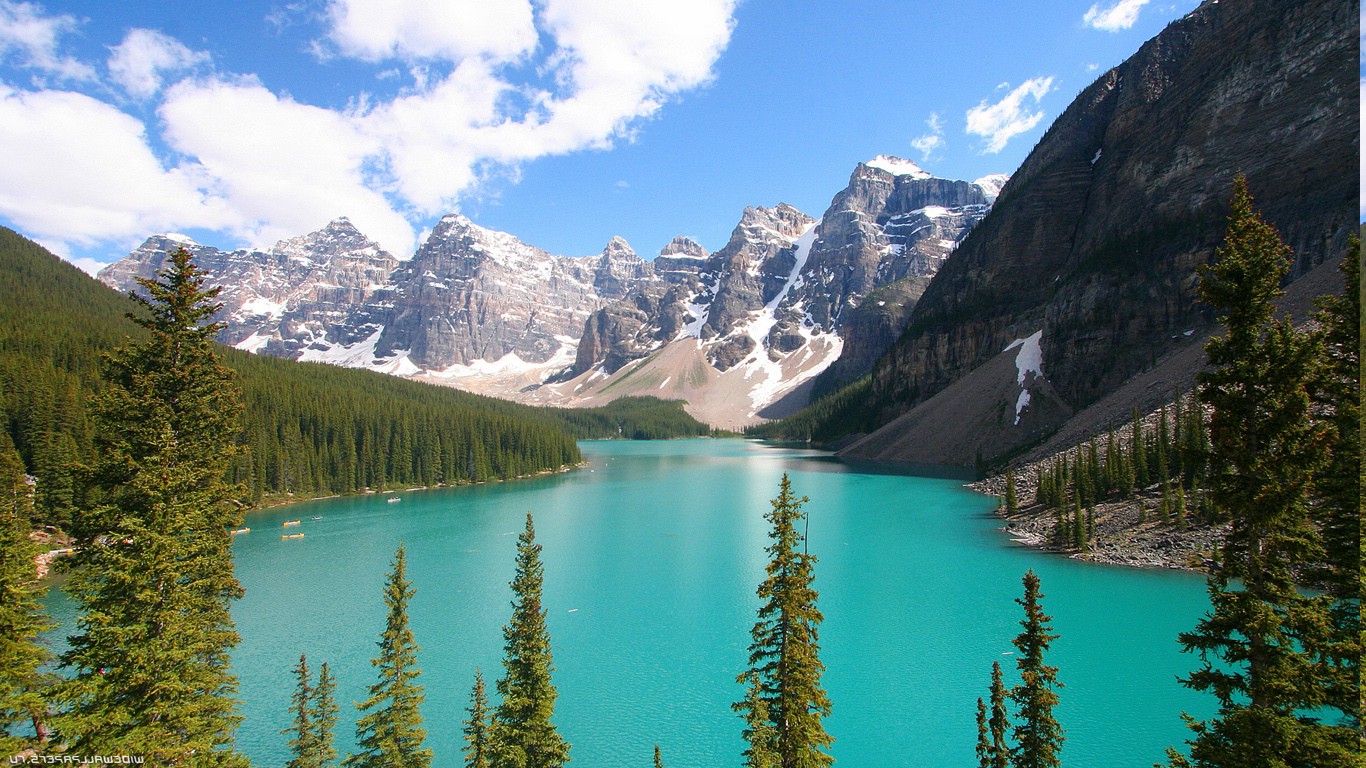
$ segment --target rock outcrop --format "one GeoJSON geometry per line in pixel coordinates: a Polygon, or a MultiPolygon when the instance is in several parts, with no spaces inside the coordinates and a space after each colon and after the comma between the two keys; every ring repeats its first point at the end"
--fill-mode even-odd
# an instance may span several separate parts
{"type": "MultiPolygon", "coordinates": [[[[1357,5],[1336,0],[1250,0],[1235,3],[1210,1],[1169,27],[1083,91],[1052,126],[1004,188],[994,208],[944,263],[913,310],[906,333],[874,367],[868,404],[873,422],[885,424],[913,408],[929,407],[929,400],[1000,354],[1009,343],[1041,329],[1042,367],[1061,404],[1050,424],[1036,424],[1029,435],[1015,427],[1009,404],[982,397],[973,411],[1000,415],[950,460],[963,464],[1004,454],[1035,439],[1034,431],[1059,427],[1068,412],[1092,403],[1162,357],[1171,345],[1213,322],[1196,295],[1197,267],[1210,259],[1223,234],[1233,176],[1245,173],[1258,207],[1298,254],[1297,275],[1324,261],[1338,259],[1356,228],[1358,121],[1354,36],[1357,5]]],[[[902,422],[899,438],[879,437],[878,445],[908,445],[938,437],[902,422]]],[[[898,452],[865,445],[850,454],[865,458],[898,458],[898,452]]]]}

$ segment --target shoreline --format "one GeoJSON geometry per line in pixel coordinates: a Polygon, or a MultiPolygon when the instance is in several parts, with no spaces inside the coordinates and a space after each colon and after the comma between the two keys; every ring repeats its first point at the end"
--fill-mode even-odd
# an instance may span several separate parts
{"type": "MultiPolygon", "coordinates": [[[[1016,475],[1016,493],[1021,500],[1019,515],[1008,516],[1000,505],[992,513],[1005,524],[1001,528],[1013,541],[1036,550],[1097,564],[1141,568],[1156,568],[1208,574],[1215,563],[1214,556],[1226,533],[1227,523],[1212,525],[1191,522],[1182,527],[1170,522],[1154,522],[1160,502],[1160,486],[1151,486],[1133,499],[1105,502],[1094,505],[1094,538],[1088,550],[1079,551],[1054,545],[1053,531],[1056,526],[1054,513],[1034,503],[1024,504],[1024,499],[1033,499],[1035,495],[1033,465],[1018,468],[1025,476],[1016,475]]],[[[1005,477],[998,475],[964,485],[969,489],[1001,499],[1005,492],[1005,477]]]]}

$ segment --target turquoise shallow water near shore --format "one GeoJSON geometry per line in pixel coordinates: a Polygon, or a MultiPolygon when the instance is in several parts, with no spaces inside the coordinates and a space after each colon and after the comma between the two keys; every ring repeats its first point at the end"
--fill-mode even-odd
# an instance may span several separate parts
{"type": "MultiPolygon", "coordinates": [[[[557,723],[572,747],[572,766],[648,766],[656,742],[670,768],[741,765],[740,723],[729,707],[742,693],[734,678],[744,667],[767,543],[764,516],[784,471],[807,503],[820,597],[822,656],[834,712],[827,722],[838,766],[974,766],[975,699],[985,695],[992,661],[1001,661],[1011,682],[1021,576],[1031,566],[1039,573],[1057,634],[1050,661],[1061,667],[1064,765],[1149,766],[1187,735],[1178,714],[1209,715],[1211,702],[1176,683],[1197,661],[1178,652],[1176,633],[1192,628],[1207,606],[1203,579],[1195,575],[1094,566],[1020,548],[999,532],[992,500],[963,490],[959,481],[876,473],[845,466],[817,452],[728,440],[583,443],[589,466],[571,473],[496,485],[398,494],[398,504],[379,497],[332,499],[252,514],[235,545],[238,575],[247,591],[233,611],[243,640],[233,656],[246,718],[237,743],[260,766],[283,765],[291,668],[303,651],[314,667],[327,660],[339,676],[341,751],[350,748],[354,707],[374,678],[369,662],[384,620],[380,589],[397,543],[405,542],[417,594],[411,606],[427,697],[423,712],[437,767],[462,766],[460,726],[476,666],[491,683],[501,674],[502,626],[508,617],[515,542],[527,511],[534,512],[546,570],[545,597],[556,662],[557,723]]],[[[50,597],[55,612],[69,620],[70,605],[50,597]]]]}

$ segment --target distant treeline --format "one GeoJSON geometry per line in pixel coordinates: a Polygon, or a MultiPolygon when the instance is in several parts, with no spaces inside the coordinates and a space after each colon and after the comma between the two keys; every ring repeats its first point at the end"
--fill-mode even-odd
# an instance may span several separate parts
{"type": "MultiPolygon", "coordinates": [[[[316,495],[419,485],[458,484],[516,477],[572,465],[582,460],[574,441],[587,438],[662,438],[707,434],[707,427],[683,413],[681,403],[639,397],[587,411],[540,409],[364,371],[297,363],[224,349],[224,362],[235,371],[245,409],[240,442],[250,449],[232,463],[229,480],[242,483],[253,501],[282,494],[316,495]]],[[[34,478],[37,523],[68,526],[74,510],[84,506],[82,471],[93,462],[94,441],[85,400],[101,388],[100,356],[143,332],[126,317],[132,303],[16,233],[0,227],[0,453],[11,443],[34,478]]]]}

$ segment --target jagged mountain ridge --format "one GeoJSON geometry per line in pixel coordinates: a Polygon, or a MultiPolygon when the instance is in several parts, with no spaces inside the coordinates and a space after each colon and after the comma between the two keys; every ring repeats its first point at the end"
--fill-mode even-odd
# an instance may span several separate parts
{"type": "Polygon", "coordinates": [[[380,370],[543,405],[597,404],[627,393],[681,396],[719,425],[745,424],[833,364],[844,348],[843,324],[871,289],[930,276],[971,226],[987,212],[1004,176],[969,182],[938,179],[908,161],[882,156],[858,166],[820,222],[788,205],[746,208],[726,245],[712,253],[688,238],[675,238],[652,263],[643,260],[620,238],[613,238],[600,255],[560,257],[452,213],[443,218],[409,261],[398,261],[341,218],[315,233],[283,241],[268,249],[221,250],[172,235],[154,236],[123,260],[101,271],[100,279],[118,289],[135,288],[134,278],[155,275],[168,251],[184,245],[223,290],[222,342],[244,349],[284,357],[380,370]],[[623,370],[683,341],[692,345],[687,369],[668,391],[638,392],[639,383],[611,389],[638,369],[623,370]],[[733,371],[725,387],[710,384],[733,371]]]}
{"type": "Polygon", "coordinates": [[[1044,136],[1003,190],[995,207],[937,274],[914,309],[905,334],[876,365],[854,424],[882,428],[844,453],[855,458],[965,464],[1006,455],[1057,430],[1074,412],[1121,388],[1131,378],[1202,334],[1213,321],[1196,296],[1197,271],[1222,240],[1233,176],[1244,172],[1258,206],[1297,253],[1296,276],[1339,258],[1353,232],[1359,133],[1352,36],[1356,5],[1336,0],[1249,0],[1237,3],[1206,2],[1084,89],[1044,136]],[[1015,381],[1012,344],[1040,333],[1040,373],[1015,381]]]}

